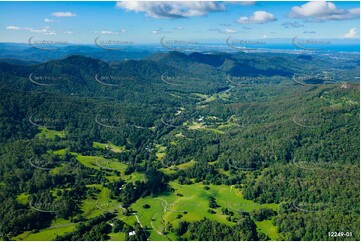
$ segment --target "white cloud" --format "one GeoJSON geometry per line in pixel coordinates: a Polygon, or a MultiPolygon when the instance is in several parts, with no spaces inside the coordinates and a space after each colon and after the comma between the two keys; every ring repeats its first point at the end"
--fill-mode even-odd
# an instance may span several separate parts
{"type": "Polygon", "coordinates": [[[123,2],[117,2],[116,7],[129,11],[140,12],[144,12],[147,16],[155,18],[186,18],[196,16],[204,16],[212,12],[220,12],[225,10],[223,3],[217,2],[206,1],[198,2],[166,2],[168,1],[160,2],[154,2],[132,1],[125,1],[123,2]]]}
{"type": "Polygon", "coordinates": [[[67,30],[52,30],[49,26],[45,26],[45,27],[39,29],[28,27],[11,26],[7,26],[6,29],[11,30],[24,31],[28,31],[32,33],[35,33],[47,35],[56,35],[57,33],[68,34],[73,34],[74,32],[67,30]]]}
{"type": "Polygon", "coordinates": [[[17,26],[7,26],[6,29],[11,30],[20,30],[21,28],[17,26]]]}
{"type": "Polygon", "coordinates": [[[239,2],[241,4],[239,5],[246,6],[251,6],[256,4],[256,1],[243,1],[239,2]]]}
{"type": "Polygon", "coordinates": [[[256,4],[256,1],[230,1],[226,3],[231,4],[235,4],[243,6],[252,6],[256,4]]]}
{"type": "Polygon", "coordinates": [[[154,30],[150,32],[153,34],[160,34],[162,32],[158,30],[154,30]]]}
{"type": "Polygon", "coordinates": [[[124,33],[127,31],[124,29],[120,29],[122,30],[116,31],[105,30],[99,31],[95,31],[92,33],[105,34],[112,34],[116,35],[120,33],[124,33]]]}
{"type": "Polygon", "coordinates": [[[233,26],[231,25],[233,24],[225,23],[219,23],[220,26],[229,27],[233,26]]]}
{"type": "Polygon", "coordinates": [[[54,31],[49,32],[43,33],[46,35],[56,35],[56,32],[54,31]]]}
{"type": "Polygon", "coordinates": [[[101,34],[118,34],[118,33],[111,31],[100,31],[101,34]]]}
{"type": "Polygon", "coordinates": [[[50,29],[50,27],[46,26],[44,28],[38,29],[27,27],[10,26],[7,26],[6,29],[11,30],[23,30],[28,31],[34,33],[41,33],[47,35],[55,35],[56,33],[56,31],[50,29]]]}
{"type": "Polygon", "coordinates": [[[359,37],[359,36],[357,32],[356,28],[352,28],[346,33],[345,33],[343,37],[346,38],[355,38],[359,37]]]}
{"type": "Polygon", "coordinates": [[[42,33],[46,35],[55,35],[56,33],[55,31],[50,29],[50,27],[46,26],[44,28],[40,29],[27,28],[25,29],[31,31],[29,32],[38,33],[42,33]]]}
{"type": "Polygon", "coordinates": [[[50,22],[54,22],[54,20],[52,19],[45,18],[44,21],[45,22],[49,23],[50,22]]]}
{"type": "Polygon", "coordinates": [[[228,28],[224,29],[215,28],[213,29],[209,29],[209,31],[215,31],[219,33],[226,34],[234,34],[240,32],[232,28],[228,28]]]}
{"type": "Polygon", "coordinates": [[[78,16],[74,13],[70,12],[56,12],[52,13],[52,16],[59,17],[73,17],[78,16]]]}
{"type": "Polygon", "coordinates": [[[184,27],[180,26],[179,26],[175,28],[173,29],[175,30],[184,30],[184,27]]]}
{"type": "Polygon", "coordinates": [[[227,29],[225,29],[224,32],[226,33],[233,34],[231,33],[236,33],[237,31],[233,29],[229,28],[227,29]]]}
{"type": "Polygon", "coordinates": [[[286,28],[292,28],[290,27],[295,28],[299,28],[304,26],[305,25],[298,23],[300,22],[293,21],[295,22],[285,22],[280,25],[284,26],[286,28]]]}
{"type": "Polygon", "coordinates": [[[346,9],[337,9],[336,5],[330,2],[316,1],[318,2],[308,2],[300,6],[296,6],[292,7],[290,12],[289,12],[288,16],[292,18],[300,18],[307,19],[311,21],[339,20],[354,19],[359,18],[360,12],[360,8],[346,9]]]}
{"type": "Polygon", "coordinates": [[[277,19],[274,15],[265,11],[255,11],[252,16],[249,17],[243,16],[238,19],[237,22],[243,24],[263,24],[269,22],[276,21],[277,19]]]}
{"type": "Polygon", "coordinates": [[[62,31],[63,34],[73,34],[75,32],[69,31],[62,31]]]}
{"type": "Polygon", "coordinates": [[[152,34],[168,34],[173,32],[166,30],[164,30],[164,29],[159,27],[160,28],[157,28],[151,31],[152,34]]]}

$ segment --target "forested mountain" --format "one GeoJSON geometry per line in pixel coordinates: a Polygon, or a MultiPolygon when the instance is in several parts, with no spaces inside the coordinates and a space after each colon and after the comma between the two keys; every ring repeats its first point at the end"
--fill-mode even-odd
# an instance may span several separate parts
{"type": "Polygon", "coordinates": [[[57,46],[51,51],[45,51],[41,49],[30,46],[29,47],[29,43],[24,44],[6,43],[0,43],[0,59],[15,59],[32,62],[37,61],[35,62],[41,61],[40,62],[52,60],[57,59],[65,58],[72,55],[80,55],[100,59],[107,61],[117,61],[127,59],[140,59],[145,57],[154,52],[151,48],[139,48],[131,46],[127,46],[121,51],[109,51],[105,49],[102,49],[94,45],[61,45],[57,46]]]}
{"type": "Polygon", "coordinates": [[[330,55],[238,52],[186,53],[171,51],[150,54],[141,59],[109,61],[80,55],[74,55],[39,63],[0,59],[0,204],[0,231],[2,239],[91,240],[311,240],[359,240],[359,163],[360,157],[359,128],[359,55],[335,54],[330,55]],[[331,236],[328,232],[344,232],[346,236],[331,236]]]}

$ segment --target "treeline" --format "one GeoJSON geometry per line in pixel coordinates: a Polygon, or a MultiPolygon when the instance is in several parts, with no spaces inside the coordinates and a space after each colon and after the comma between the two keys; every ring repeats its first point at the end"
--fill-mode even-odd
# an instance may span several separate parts
{"type": "Polygon", "coordinates": [[[333,240],[337,237],[329,237],[328,232],[335,230],[352,232],[353,237],[348,239],[359,239],[359,191],[360,187],[359,180],[359,165],[339,165],[335,167],[313,167],[313,169],[302,169],[292,164],[289,165],[274,165],[263,171],[258,175],[254,174],[246,179],[243,192],[246,199],[251,199],[260,203],[281,203],[279,211],[274,221],[283,239],[288,240],[333,240]]]}
{"type": "Polygon", "coordinates": [[[268,238],[265,235],[256,231],[256,226],[254,222],[247,216],[243,216],[237,221],[236,225],[231,227],[221,223],[204,218],[204,219],[200,221],[192,222],[181,221],[178,227],[175,231],[176,235],[182,240],[184,234],[188,234],[190,236],[186,238],[192,241],[244,241],[263,240],[268,238]]]}
{"type": "MultiPolygon", "coordinates": [[[[296,240],[326,240],[329,229],[353,232],[354,238],[358,239],[359,189],[359,90],[355,88],[341,89],[338,84],[315,87],[301,86],[289,80],[295,69],[301,74],[308,74],[301,67],[313,63],[319,69],[341,64],[341,60],[328,60],[318,56],[302,62],[295,56],[282,57],[275,54],[261,54],[251,57],[242,53],[231,55],[219,53],[209,56],[198,53],[189,56],[174,52],[157,55],[142,61],[126,61],[112,66],[105,62],[80,56],[74,56],[61,60],[28,66],[0,63],[0,201],[1,233],[8,239],[24,231],[49,227],[53,219],[61,218],[83,223],[73,232],[62,239],[87,240],[105,240],[112,229],[108,222],[113,218],[108,216],[84,222],[80,210],[81,203],[92,192],[86,185],[101,184],[111,190],[111,198],[119,200],[126,209],[141,197],[152,196],[169,190],[168,181],[176,180],[181,184],[193,183],[239,185],[245,198],[261,203],[282,203],[277,214],[269,210],[254,211],[249,215],[240,215],[237,224],[232,228],[214,221],[181,222],[176,232],[180,239],[187,232],[192,240],[266,240],[267,236],[256,232],[254,222],[272,218],[279,229],[281,239],[296,240]],[[119,172],[104,169],[98,170],[87,168],[79,163],[71,152],[76,152],[83,155],[113,158],[127,165],[126,176],[138,171],[146,175],[146,181],[126,182],[120,178],[111,183],[104,177],[112,175],[119,176],[119,172]],[[63,76],[61,84],[47,88],[34,84],[29,79],[30,72],[39,75],[63,76]],[[255,85],[241,87],[226,80],[226,74],[257,78],[255,85]],[[166,164],[182,164],[192,160],[196,164],[167,176],[158,170],[166,164]],[[54,140],[35,137],[39,132],[39,126],[64,132],[65,137],[56,136],[54,140]],[[94,141],[125,146],[125,151],[119,153],[92,147],[94,141]],[[126,79],[108,78],[110,86],[101,84],[94,79],[97,73],[101,76],[122,77],[126,79]],[[184,123],[201,122],[206,126],[195,130],[188,129],[184,123]],[[164,159],[156,158],[159,145],[166,147],[164,159]],[[29,204],[21,203],[18,195],[28,195],[29,204]],[[67,149],[64,155],[55,155],[51,151],[67,149]],[[52,173],[47,170],[61,167],[61,172],[52,173]],[[165,81],[178,85],[167,84],[159,78],[166,73],[165,81]],[[35,209],[49,211],[44,213],[35,209]]],[[[125,238],[131,240],[146,240],[146,234],[136,224],[137,235],[125,238]]],[[[121,222],[113,222],[127,235],[131,228],[121,222]]],[[[358,64],[352,64],[352,74],[358,64]]]]}
{"type": "Polygon", "coordinates": [[[168,181],[168,177],[161,172],[152,167],[149,167],[146,172],[146,176],[147,180],[146,182],[142,181],[129,182],[127,183],[120,178],[116,181],[107,183],[106,186],[110,189],[111,193],[110,195],[112,199],[116,199],[120,202],[122,202],[122,207],[127,208],[133,203],[137,200],[142,197],[149,196],[149,195],[154,196],[171,189],[167,186],[168,181]]]}

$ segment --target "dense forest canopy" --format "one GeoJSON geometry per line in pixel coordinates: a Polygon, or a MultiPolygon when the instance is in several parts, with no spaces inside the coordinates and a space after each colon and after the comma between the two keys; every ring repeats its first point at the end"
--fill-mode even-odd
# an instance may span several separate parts
{"type": "Polygon", "coordinates": [[[122,53],[131,59],[112,63],[106,58],[99,59],[76,54],[62,59],[26,63],[7,59],[0,60],[0,227],[2,240],[17,240],[27,238],[53,240],[269,240],[359,240],[360,141],[359,132],[360,103],[359,94],[359,55],[336,54],[330,55],[243,52],[227,53],[186,53],[171,51],[151,54],[147,52],[122,53]],[[344,232],[346,236],[330,236],[329,232],[344,232]],[[56,232],[48,235],[52,228],[56,232]]]}

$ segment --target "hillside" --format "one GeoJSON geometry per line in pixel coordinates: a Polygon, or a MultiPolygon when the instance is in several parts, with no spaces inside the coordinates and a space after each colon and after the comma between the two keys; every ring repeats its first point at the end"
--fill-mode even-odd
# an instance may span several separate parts
{"type": "Polygon", "coordinates": [[[73,55],[40,63],[0,60],[0,196],[0,229],[5,240],[278,240],[329,240],[329,230],[353,232],[347,239],[359,240],[359,107],[359,57],[336,54],[332,56],[266,53],[184,53],[171,51],[155,53],[142,59],[108,61],[81,55],[73,55]]]}

